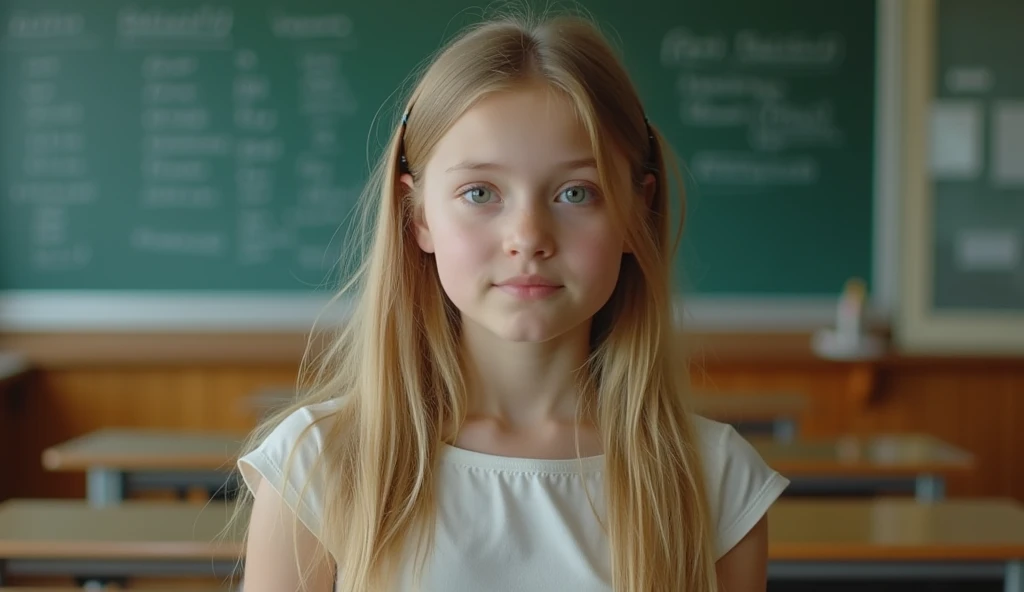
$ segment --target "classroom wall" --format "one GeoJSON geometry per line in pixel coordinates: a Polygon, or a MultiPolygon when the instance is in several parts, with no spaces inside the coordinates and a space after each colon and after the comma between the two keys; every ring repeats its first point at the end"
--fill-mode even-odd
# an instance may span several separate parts
{"type": "Polygon", "coordinates": [[[13,475],[7,470],[15,454],[15,446],[17,442],[13,429],[14,417],[21,405],[26,387],[33,375],[29,368],[24,367],[20,359],[5,356],[0,351],[0,469],[0,502],[9,497],[13,475]]]}
{"type": "MultiPolygon", "coordinates": [[[[1024,476],[1016,456],[1024,447],[1024,359],[960,358],[887,358],[876,363],[855,364],[824,361],[809,355],[806,334],[716,335],[703,339],[693,362],[693,381],[703,391],[799,391],[811,396],[811,408],[802,420],[802,437],[812,437],[856,433],[919,431],[933,434],[977,454],[978,473],[949,480],[949,495],[1012,496],[1024,501],[1024,476]]],[[[23,348],[34,349],[42,368],[12,430],[18,444],[8,493],[16,496],[79,497],[85,494],[82,475],[45,473],[38,462],[43,448],[102,426],[155,426],[186,429],[249,429],[256,417],[244,398],[262,387],[293,384],[302,342],[301,336],[138,336],[104,340],[90,351],[53,336],[48,353],[39,337],[21,341],[23,348]]]]}
{"type": "Polygon", "coordinates": [[[924,432],[972,452],[976,458],[977,471],[970,475],[951,477],[946,484],[949,495],[1011,496],[1024,502],[1024,476],[1019,452],[1024,449],[1024,358],[891,357],[872,364],[852,364],[829,362],[786,353],[775,356],[744,355],[740,358],[705,361],[704,371],[695,373],[695,383],[720,390],[799,390],[811,395],[811,408],[802,423],[801,437],[823,437],[862,433],[924,432]]]}
{"type": "MultiPolygon", "coordinates": [[[[10,407],[3,392],[0,392],[0,467],[9,467],[12,460],[12,447],[14,440],[8,416],[10,407]]],[[[12,478],[5,476],[0,479],[0,501],[7,499],[9,497],[10,483],[12,478]]]]}

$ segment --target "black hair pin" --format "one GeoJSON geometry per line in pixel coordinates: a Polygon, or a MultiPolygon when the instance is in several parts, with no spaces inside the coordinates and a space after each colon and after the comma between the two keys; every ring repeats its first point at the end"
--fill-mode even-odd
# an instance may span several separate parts
{"type": "Polygon", "coordinates": [[[406,111],[403,115],[401,121],[401,126],[400,147],[399,145],[400,153],[399,159],[400,161],[400,171],[404,174],[410,174],[410,170],[405,152],[404,137],[407,126],[409,115],[409,111],[406,111]]]}
{"type": "Polygon", "coordinates": [[[645,167],[647,171],[657,174],[658,173],[657,160],[657,141],[649,120],[645,114],[644,119],[649,142],[649,150],[645,167]]]}

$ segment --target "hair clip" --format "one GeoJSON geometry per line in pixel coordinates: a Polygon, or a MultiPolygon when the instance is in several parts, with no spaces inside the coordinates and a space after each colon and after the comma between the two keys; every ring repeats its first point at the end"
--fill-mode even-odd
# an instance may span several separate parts
{"type": "Polygon", "coordinates": [[[405,130],[407,126],[409,114],[407,110],[403,115],[401,121],[401,127],[402,125],[399,150],[400,148],[400,154],[399,158],[400,162],[400,171],[404,174],[409,174],[410,172],[407,159],[405,154],[404,137],[405,130]]]}
{"type": "Polygon", "coordinates": [[[657,141],[647,116],[645,114],[644,120],[648,136],[649,144],[649,148],[647,160],[645,167],[649,172],[658,173],[657,160],[657,141]]]}

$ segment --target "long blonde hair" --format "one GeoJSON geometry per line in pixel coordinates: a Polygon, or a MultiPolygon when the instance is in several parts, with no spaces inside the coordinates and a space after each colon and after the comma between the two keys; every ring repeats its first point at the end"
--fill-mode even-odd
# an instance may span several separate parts
{"type": "Polygon", "coordinates": [[[441,442],[451,442],[468,406],[456,347],[460,330],[459,314],[443,292],[433,259],[416,244],[411,225],[420,204],[402,188],[400,158],[404,151],[411,174],[418,179],[432,150],[452,124],[481,97],[541,79],[569,98],[591,140],[600,175],[616,219],[621,220],[631,254],[625,255],[616,290],[593,321],[591,358],[579,377],[582,409],[600,428],[605,458],[604,489],[606,516],[601,517],[610,541],[613,590],[624,592],[712,592],[716,588],[704,475],[684,396],[688,379],[682,352],[676,347],[670,269],[676,245],[670,221],[671,185],[683,199],[677,168],[673,185],[666,174],[671,151],[653,125],[648,126],[642,104],[615,52],[590,20],[572,16],[539,19],[501,18],[474,26],[448,44],[425,70],[403,110],[412,113],[406,126],[397,121],[385,154],[371,176],[364,199],[363,245],[370,245],[353,282],[338,294],[351,299],[351,314],[317,356],[306,355],[300,381],[301,397],[265,421],[253,434],[250,451],[287,416],[306,405],[334,400],[343,402],[327,425],[318,476],[326,488],[322,532],[315,533],[337,568],[339,592],[386,590],[412,548],[420,568],[430,549],[435,516],[435,467],[441,442]],[[610,164],[614,150],[629,162],[630,179],[615,179],[610,164]],[[656,189],[648,202],[641,191],[645,173],[656,171],[656,189]]]}

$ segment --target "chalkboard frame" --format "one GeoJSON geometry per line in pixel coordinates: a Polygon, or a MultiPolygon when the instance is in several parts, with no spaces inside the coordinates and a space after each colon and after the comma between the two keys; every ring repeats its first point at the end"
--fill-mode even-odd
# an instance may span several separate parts
{"type": "MultiPolygon", "coordinates": [[[[345,305],[326,311],[327,298],[305,294],[248,292],[189,292],[73,291],[51,292],[14,290],[0,293],[0,330],[18,332],[89,331],[306,331],[316,322],[344,319],[345,305]]],[[[900,290],[897,268],[891,256],[899,244],[899,206],[901,193],[898,150],[902,140],[897,122],[904,97],[899,66],[904,20],[899,0],[876,0],[877,30],[874,209],[871,289],[867,314],[872,324],[889,325],[900,290]]],[[[836,299],[798,295],[770,296],[753,295],[738,297],[704,296],[686,297],[678,306],[678,315],[683,325],[700,330],[810,330],[833,323],[836,299]]]]}
{"type": "Polygon", "coordinates": [[[920,0],[912,3],[904,3],[906,30],[903,69],[905,74],[902,127],[904,175],[904,205],[901,214],[903,232],[901,266],[904,271],[900,288],[901,297],[899,314],[894,320],[894,339],[902,351],[915,354],[1024,355],[1024,311],[1006,310],[937,310],[934,306],[934,198],[929,167],[929,145],[932,103],[936,77],[937,0],[920,0]]]}

